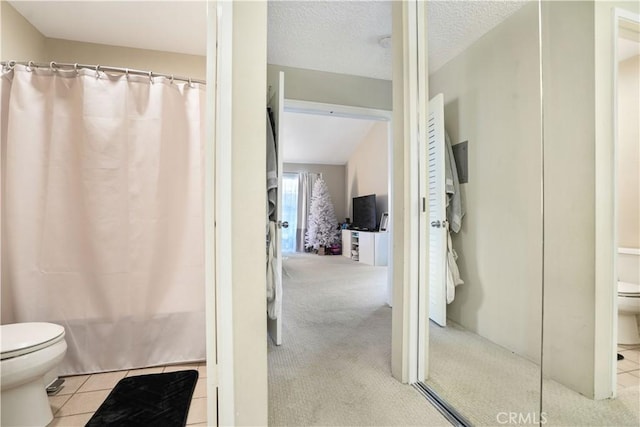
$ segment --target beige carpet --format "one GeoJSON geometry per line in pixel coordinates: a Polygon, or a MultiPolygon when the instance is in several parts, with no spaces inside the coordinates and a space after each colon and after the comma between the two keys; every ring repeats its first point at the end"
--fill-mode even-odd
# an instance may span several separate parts
{"type": "Polygon", "coordinates": [[[450,424],[411,386],[402,384],[392,378],[390,369],[391,351],[391,310],[385,303],[386,281],[386,267],[373,267],[354,262],[342,256],[324,256],[301,254],[288,257],[283,263],[284,300],[283,345],[278,347],[269,344],[269,424],[296,426],[321,425],[357,426],[400,425],[446,426],[450,424]]]}
{"type": "MultiPolygon", "coordinates": [[[[475,426],[494,426],[507,419],[505,413],[512,412],[539,422],[540,378],[539,366],[451,322],[445,329],[431,323],[430,330],[430,349],[431,377],[426,383],[471,422],[475,426]]],[[[595,401],[570,390],[557,382],[546,379],[543,386],[543,411],[547,426],[640,426],[640,386],[627,388],[620,392],[617,399],[595,401]]],[[[532,423],[519,423],[527,426],[532,423]]]]}

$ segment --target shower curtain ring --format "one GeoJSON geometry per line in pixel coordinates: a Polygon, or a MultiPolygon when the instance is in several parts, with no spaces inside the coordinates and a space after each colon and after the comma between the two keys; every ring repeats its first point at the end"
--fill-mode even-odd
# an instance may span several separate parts
{"type": "Polygon", "coordinates": [[[78,74],[79,76],[78,63],[74,63],[74,66],[73,67],[77,77],[78,74]]]}
{"type": "Polygon", "coordinates": [[[96,73],[96,79],[99,79],[100,77],[100,65],[96,65],[95,69],[96,73]]]}
{"type": "Polygon", "coordinates": [[[27,67],[29,71],[33,71],[33,69],[35,65],[33,61],[28,61],[28,63],[27,67]]]}
{"type": "Polygon", "coordinates": [[[55,71],[59,71],[57,69],[57,64],[53,61],[51,61],[49,65],[50,69],[55,72],[55,71]]]}
{"type": "Polygon", "coordinates": [[[127,67],[125,70],[125,76],[128,81],[129,78],[129,70],[127,67]]]}
{"type": "Polygon", "coordinates": [[[188,84],[191,89],[193,86],[192,80],[190,76],[188,79],[188,84]]]}
{"type": "Polygon", "coordinates": [[[172,74],[170,78],[170,84],[173,84],[174,82],[174,75],[172,74]]]}
{"type": "Polygon", "coordinates": [[[152,72],[150,70],[148,73],[150,83],[152,84],[154,83],[153,78],[152,72]]]}

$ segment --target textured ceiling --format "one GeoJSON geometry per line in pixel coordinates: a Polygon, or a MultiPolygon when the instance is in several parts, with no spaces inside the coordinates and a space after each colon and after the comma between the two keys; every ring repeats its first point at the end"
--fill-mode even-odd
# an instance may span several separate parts
{"type": "MultiPolygon", "coordinates": [[[[268,62],[273,64],[391,80],[391,49],[382,47],[378,42],[381,37],[391,34],[391,1],[284,1],[270,0],[268,6],[268,62]]],[[[200,55],[204,55],[206,47],[206,3],[201,1],[23,1],[9,0],[13,6],[47,37],[200,55]]],[[[488,1],[484,0],[428,1],[429,70],[433,72],[523,5],[527,0],[488,1]]]]}
{"type": "MultiPolygon", "coordinates": [[[[270,1],[268,12],[268,63],[273,64],[370,77],[390,80],[392,67],[391,48],[382,48],[378,42],[381,37],[392,33],[391,1],[270,1]]],[[[450,0],[446,1],[429,1],[427,6],[428,24],[429,71],[433,72],[452,59],[490,30],[524,5],[528,0],[487,1],[483,0],[450,0]]]]}
{"type": "Polygon", "coordinates": [[[386,1],[270,1],[268,8],[268,63],[323,71],[371,77],[390,80],[391,76],[391,49],[382,47],[378,42],[380,38],[391,34],[391,3],[386,1]]]}
{"type": "Polygon", "coordinates": [[[355,149],[371,129],[376,122],[372,121],[331,116],[285,112],[283,122],[283,161],[289,163],[310,163],[344,165],[355,149]]]}

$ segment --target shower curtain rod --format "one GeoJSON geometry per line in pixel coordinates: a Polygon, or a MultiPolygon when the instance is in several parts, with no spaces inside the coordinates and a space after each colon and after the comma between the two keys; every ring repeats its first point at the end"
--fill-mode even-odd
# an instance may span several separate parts
{"type": "Polygon", "coordinates": [[[126,68],[97,65],[93,65],[74,63],[58,63],[54,61],[47,63],[37,63],[33,61],[2,61],[0,63],[4,70],[11,70],[14,66],[18,64],[26,66],[30,68],[47,68],[53,71],[60,69],[65,69],[78,71],[80,69],[90,69],[99,72],[112,72],[121,73],[126,75],[131,74],[136,75],[147,76],[150,80],[154,77],[165,77],[172,81],[177,80],[190,83],[206,84],[206,80],[197,79],[169,74],[157,73],[150,71],[139,70],[126,68]]]}

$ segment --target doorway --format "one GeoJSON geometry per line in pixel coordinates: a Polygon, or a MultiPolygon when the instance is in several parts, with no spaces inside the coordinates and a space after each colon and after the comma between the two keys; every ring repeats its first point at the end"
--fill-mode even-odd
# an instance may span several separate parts
{"type": "Polygon", "coordinates": [[[638,125],[640,98],[640,17],[618,9],[615,14],[613,67],[614,83],[613,121],[614,131],[614,151],[615,155],[614,176],[615,199],[614,262],[613,300],[615,301],[613,314],[618,320],[613,334],[614,350],[617,356],[612,377],[612,396],[628,394],[630,390],[640,388],[640,364],[640,335],[638,331],[638,320],[640,316],[640,297],[640,237],[639,186],[638,169],[640,165],[640,138],[638,134],[638,125]]]}
{"type": "MultiPolygon", "coordinates": [[[[303,197],[299,190],[299,174],[322,176],[331,190],[341,185],[340,200],[332,200],[339,223],[344,223],[347,217],[352,217],[349,205],[352,197],[360,196],[362,192],[376,192],[380,202],[384,202],[384,209],[377,209],[378,223],[383,210],[389,211],[391,164],[390,152],[391,112],[383,110],[361,109],[346,106],[289,100],[285,98],[282,118],[283,170],[283,221],[289,222],[289,228],[283,234],[283,335],[282,346],[269,346],[269,379],[270,423],[289,423],[304,424],[313,423],[310,412],[304,410],[290,411],[283,402],[291,398],[299,399],[308,384],[314,383],[318,400],[325,400],[340,407],[343,394],[354,393],[353,384],[371,381],[363,377],[379,378],[385,375],[389,382],[395,381],[390,373],[390,349],[391,310],[387,305],[392,267],[370,266],[338,254],[324,256],[305,252],[299,243],[304,234],[293,222],[300,219],[298,209],[292,209],[303,197]],[[287,132],[287,121],[297,118],[312,122],[313,117],[329,125],[350,122],[356,127],[363,126],[354,151],[363,151],[384,161],[387,172],[372,167],[368,175],[384,174],[383,190],[370,190],[364,171],[349,172],[349,162],[336,165],[328,165],[318,158],[296,157],[297,150],[289,150],[287,146],[294,139],[306,139],[308,135],[287,132]],[[382,152],[371,153],[371,149],[380,151],[380,145],[371,146],[371,133],[383,134],[382,152]],[[327,377],[320,372],[334,367],[346,373],[336,377],[327,377]],[[294,371],[300,379],[294,384],[290,384],[290,377],[294,371]],[[331,181],[335,174],[341,174],[337,183],[331,181]],[[287,243],[286,232],[296,241],[287,243]],[[385,343],[387,348],[380,350],[380,343],[385,343]],[[304,349],[299,346],[299,342],[305,342],[304,349]],[[373,375],[363,373],[374,369],[373,375]],[[296,389],[295,396],[288,395],[296,389]],[[298,249],[286,251],[286,247],[298,249]]],[[[349,410],[338,413],[325,412],[320,419],[324,423],[335,421],[346,422],[349,410]]],[[[347,134],[355,129],[345,125],[347,134]]],[[[300,408],[306,407],[303,397],[300,408]]],[[[350,247],[343,247],[343,251],[350,251],[350,247]]]]}

